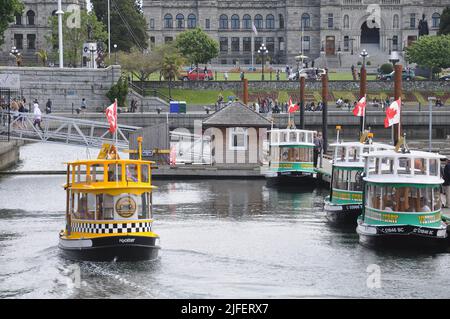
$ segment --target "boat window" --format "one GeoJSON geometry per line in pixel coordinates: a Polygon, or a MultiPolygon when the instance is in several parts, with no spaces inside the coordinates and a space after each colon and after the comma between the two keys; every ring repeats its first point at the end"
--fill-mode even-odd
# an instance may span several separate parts
{"type": "Polygon", "coordinates": [[[372,208],[381,210],[387,212],[393,211],[396,212],[430,212],[440,209],[441,205],[440,201],[439,188],[427,188],[405,187],[379,186],[369,185],[367,189],[366,198],[366,206],[372,208]],[[439,195],[438,197],[435,193],[439,195]]]}
{"type": "Polygon", "coordinates": [[[141,182],[144,183],[148,183],[150,182],[149,177],[149,165],[144,164],[146,165],[141,165],[141,182]]]}
{"type": "Polygon", "coordinates": [[[362,185],[363,185],[362,181],[361,172],[359,171],[349,171],[348,173],[349,179],[350,177],[349,184],[349,190],[352,191],[362,191],[362,185]]]}
{"type": "Polygon", "coordinates": [[[271,132],[271,143],[273,144],[278,143],[278,132],[271,132]]]}
{"type": "Polygon", "coordinates": [[[299,142],[308,142],[308,141],[306,137],[307,133],[306,135],[305,132],[300,132],[299,135],[299,142]]]}
{"type": "Polygon", "coordinates": [[[354,147],[349,147],[348,152],[348,160],[351,162],[355,162],[359,161],[359,159],[358,154],[359,156],[358,148],[354,147]]]}
{"type": "Polygon", "coordinates": [[[102,164],[95,164],[90,166],[90,172],[91,180],[94,182],[103,182],[104,180],[104,165],[102,164]]]}
{"type": "Polygon", "coordinates": [[[126,174],[127,182],[138,182],[138,166],[135,164],[129,164],[127,165],[126,166],[126,174]]]}
{"type": "Polygon", "coordinates": [[[343,148],[340,148],[340,161],[345,161],[345,155],[346,151],[345,147],[341,147],[343,148]]]}
{"type": "Polygon", "coordinates": [[[76,165],[75,168],[75,182],[77,183],[81,183],[86,182],[86,165],[76,165]]]}
{"type": "Polygon", "coordinates": [[[114,198],[113,196],[106,194],[100,195],[103,197],[102,200],[103,208],[101,214],[102,212],[102,220],[113,220],[114,218],[114,198]]]}
{"type": "Polygon", "coordinates": [[[151,193],[145,193],[141,195],[140,210],[139,208],[138,218],[141,219],[149,219],[151,218],[152,208],[152,200],[151,193]]]}
{"type": "Polygon", "coordinates": [[[427,170],[426,168],[427,164],[427,160],[425,159],[421,159],[418,158],[414,159],[414,171],[415,175],[425,175],[427,174],[427,170]]]}
{"type": "Polygon", "coordinates": [[[439,178],[440,174],[439,163],[437,159],[430,159],[429,162],[429,175],[432,176],[438,176],[439,178]]]}
{"type": "MultiPolygon", "coordinates": [[[[379,169],[381,170],[381,174],[394,174],[394,159],[392,158],[377,158],[377,161],[380,161],[380,165],[381,167],[379,169]]],[[[378,173],[378,168],[377,170],[378,173]]]]}
{"type": "Polygon", "coordinates": [[[122,164],[109,164],[108,167],[108,182],[121,181],[122,179],[122,164]]]}
{"type": "Polygon", "coordinates": [[[398,168],[397,173],[400,175],[407,175],[411,174],[411,159],[409,158],[399,158],[398,161],[398,168]]]}
{"type": "Polygon", "coordinates": [[[292,142],[296,142],[297,140],[297,133],[295,132],[290,132],[289,135],[289,141],[292,142]]]}

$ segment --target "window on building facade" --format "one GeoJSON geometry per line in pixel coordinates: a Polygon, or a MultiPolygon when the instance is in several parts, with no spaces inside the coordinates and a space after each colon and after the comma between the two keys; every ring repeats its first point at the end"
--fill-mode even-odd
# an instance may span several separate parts
{"type": "Polygon", "coordinates": [[[36,35],[34,34],[31,34],[27,35],[27,48],[31,50],[35,50],[36,48],[36,35]]]}
{"type": "Polygon", "coordinates": [[[21,14],[17,14],[15,17],[15,24],[18,25],[22,25],[22,16],[21,14]]]}
{"type": "Polygon", "coordinates": [[[240,38],[238,37],[232,37],[231,40],[231,51],[234,52],[240,52],[240,38]]]}
{"type": "Polygon", "coordinates": [[[416,15],[415,13],[411,13],[410,16],[410,28],[415,28],[416,26],[416,15]]]}
{"type": "Polygon", "coordinates": [[[211,26],[210,23],[210,19],[206,19],[205,22],[205,29],[208,29],[209,30],[211,26]]]}
{"type": "Polygon", "coordinates": [[[197,22],[196,15],[192,14],[191,13],[188,17],[188,28],[191,29],[196,28],[197,24],[197,22]]]}
{"type": "Polygon", "coordinates": [[[303,42],[302,44],[304,52],[306,52],[310,51],[310,36],[304,36],[303,38],[303,42]]]}
{"type": "Polygon", "coordinates": [[[150,19],[150,29],[154,29],[155,27],[155,20],[154,19],[150,19]]]}
{"type": "Polygon", "coordinates": [[[245,128],[230,128],[230,132],[229,147],[230,150],[239,150],[243,151],[247,150],[248,144],[248,136],[247,129],[245,128]]]}
{"type": "Polygon", "coordinates": [[[223,52],[228,52],[228,38],[226,37],[222,37],[219,39],[220,47],[220,51],[223,52]]]}
{"type": "Polygon", "coordinates": [[[310,28],[311,25],[310,16],[308,13],[303,13],[301,17],[301,28],[306,29],[310,28]]]}
{"type": "Polygon", "coordinates": [[[398,36],[396,35],[392,37],[392,42],[393,46],[392,50],[394,51],[398,51],[399,50],[398,43],[398,36]]]}
{"type": "Polygon", "coordinates": [[[244,15],[243,18],[243,29],[247,29],[248,30],[252,28],[252,20],[250,15],[244,15]]]}
{"type": "Polygon", "coordinates": [[[349,51],[349,36],[344,36],[344,51],[349,51]]]}
{"type": "Polygon", "coordinates": [[[231,20],[231,28],[234,30],[238,30],[240,27],[240,21],[239,16],[235,14],[236,15],[232,15],[231,20]]]}
{"type": "Polygon", "coordinates": [[[328,16],[328,29],[332,29],[334,26],[334,17],[332,13],[329,13],[328,16]]]}
{"type": "Polygon", "coordinates": [[[398,15],[394,15],[393,18],[393,27],[394,29],[398,29],[399,27],[399,17],[398,15]]]}
{"type": "Polygon", "coordinates": [[[23,49],[23,35],[21,34],[14,34],[14,46],[18,49],[23,49]]]}
{"type": "Polygon", "coordinates": [[[35,25],[35,15],[34,11],[30,10],[27,13],[27,24],[30,25],[35,25]]]}
{"type": "Polygon", "coordinates": [[[269,52],[269,53],[273,55],[275,51],[275,39],[273,37],[269,37],[267,38],[266,39],[266,47],[269,52]]]}
{"type": "Polygon", "coordinates": [[[243,52],[251,52],[251,37],[244,37],[243,40],[243,52]]]}
{"type": "Polygon", "coordinates": [[[219,19],[219,28],[222,29],[228,29],[228,16],[226,15],[221,15],[219,19]]]}
{"type": "Polygon", "coordinates": [[[349,17],[350,16],[346,15],[344,17],[343,23],[343,27],[344,29],[348,29],[349,27],[349,17]]]}
{"type": "Polygon", "coordinates": [[[432,28],[439,28],[440,22],[440,14],[438,13],[434,13],[432,16],[432,28]]]}
{"type": "Polygon", "coordinates": [[[275,19],[273,15],[271,14],[270,14],[266,16],[266,29],[275,29],[275,19]]]}
{"type": "Polygon", "coordinates": [[[164,27],[167,29],[169,29],[173,28],[173,18],[171,14],[166,14],[164,18],[164,27]]]}
{"type": "Polygon", "coordinates": [[[176,17],[176,23],[177,29],[183,29],[184,27],[184,15],[182,14],[178,14],[176,17]]]}
{"type": "Polygon", "coordinates": [[[165,37],[165,42],[166,44],[172,42],[173,42],[173,37],[165,37]]]}
{"type": "Polygon", "coordinates": [[[254,40],[254,52],[257,52],[263,43],[263,38],[261,37],[255,37],[254,40]]]}
{"type": "Polygon", "coordinates": [[[258,30],[263,29],[263,18],[260,14],[256,15],[254,21],[255,19],[255,25],[257,29],[258,30]]]}
{"type": "Polygon", "coordinates": [[[281,14],[279,14],[279,27],[280,29],[284,29],[284,16],[281,14]]]}
{"type": "Polygon", "coordinates": [[[279,37],[278,40],[278,50],[280,51],[284,51],[285,49],[285,42],[283,37],[279,37]]]}

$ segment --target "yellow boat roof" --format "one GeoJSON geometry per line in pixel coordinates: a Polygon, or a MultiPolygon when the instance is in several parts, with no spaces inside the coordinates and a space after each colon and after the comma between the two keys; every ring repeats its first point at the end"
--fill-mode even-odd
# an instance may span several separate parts
{"type": "Polygon", "coordinates": [[[122,163],[125,164],[147,164],[151,165],[156,163],[152,161],[135,160],[125,159],[94,159],[92,160],[81,160],[70,162],[66,162],[63,164],[72,165],[84,165],[91,164],[89,165],[102,164],[111,164],[109,163],[116,164],[122,163]]]}

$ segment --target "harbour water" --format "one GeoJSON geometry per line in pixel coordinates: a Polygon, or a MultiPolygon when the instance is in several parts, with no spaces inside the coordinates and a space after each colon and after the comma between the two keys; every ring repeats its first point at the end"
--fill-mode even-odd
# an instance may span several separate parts
{"type": "MultiPolygon", "coordinates": [[[[161,236],[162,251],[158,261],[133,263],[73,263],[60,256],[58,248],[58,233],[64,226],[65,194],[63,190],[64,176],[8,176],[0,179],[0,298],[278,298],[446,298],[450,297],[450,252],[406,252],[373,250],[360,245],[354,229],[339,229],[328,224],[323,211],[323,198],[328,194],[326,189],[285,189],[267,188],[264,180],[241,181],[237,180],[155,181],[158,188],[154,194],[155,212],[154,231],[161,236]],[[379,285],[371,285],[372,269],[379,269],[379,285]],[[72,280],[79,270],[80,282],[72,280]]],[[[63,162],[86,157],[85,149],[68,146],[33,144],[21,148],[22,163],[15,169],[24,170],[64,169],[63,162]]],[[[97,151],[90,151],[94,157],[97,151]]]]}

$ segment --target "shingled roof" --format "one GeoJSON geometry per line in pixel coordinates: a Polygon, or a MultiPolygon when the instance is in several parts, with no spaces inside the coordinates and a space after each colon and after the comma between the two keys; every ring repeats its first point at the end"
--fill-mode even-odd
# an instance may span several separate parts
{"type": "Polygon", "coordinates": [[[251,109],[240,102],[233,102],[210,116],[203,120],[203,127],[257,127],[255,128],[264,127],[271,128],[271,122],[260,114],[255,112],[251,109]]]}

